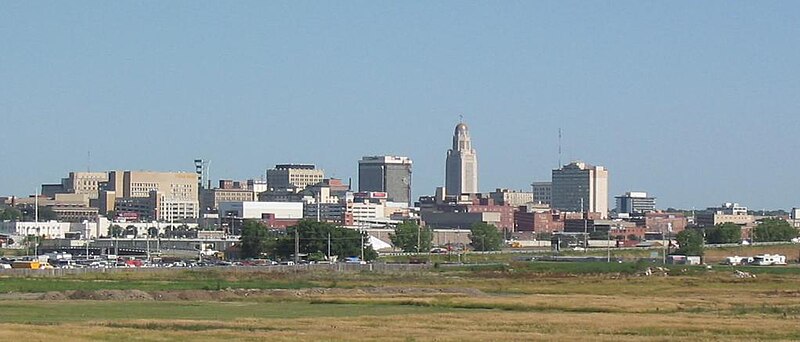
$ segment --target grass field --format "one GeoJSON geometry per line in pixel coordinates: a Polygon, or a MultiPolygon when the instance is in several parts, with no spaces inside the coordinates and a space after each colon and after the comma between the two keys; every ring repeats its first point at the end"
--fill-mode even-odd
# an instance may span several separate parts
{"type": "Polygon", "coordinates": [[[642,263],[511,263],[491,266],[444,267],[409,273],[292,273],[238,272],[217,270],[147,273],[95,274],[57,278],[0,278],[0,340],[151,340],[155,341],[266,340],[371,340],[408,341],[435,340],[567,340],[626,341],[709,340],[744,341],[800,339],[800,267],[736,268],[757,273],[757,278],[740,279],[733,276],[733,268],[717,266],[712,268],[671,267],[668,275],[641,276],[642,269],[653,266],[642,263]],[[251,296],[204,297],[163,300],[51,300],[21,299],[14,295],[52,291],[132,290],[190,292],[196,294],[231,291],[224,288],[254,289],[251,296]]]}

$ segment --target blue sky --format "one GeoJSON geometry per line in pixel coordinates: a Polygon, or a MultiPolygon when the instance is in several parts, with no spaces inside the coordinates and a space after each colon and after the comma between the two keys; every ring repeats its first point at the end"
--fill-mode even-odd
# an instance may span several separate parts
{"type": "Polygon", "coordinates": [[[620,1],[484,2],[445,1],[249,2],[172,1],[168,2],[3,2],[0,6],[0,116],[4,146],[0,151],[0,194],[28,195],[41,183],[55,182],[72,170],[149,169],[191,171],[196,157],[212,160],[212,177],[241,179],[260,176],[265,168],[283,162],[313,162],[335,177],[356,179],[357,159],[366,154],[401,154],[414,159],[414,195],[427,194],[444,182],[444,159],[459,113],[469,123],[479,158],[480,188],[486,191],[499,187],[526,189],[532,180],[546,180],[557,163],[557,128],[563,129],[563,162],[578,159],[609,168],[611,194],[635,190],[647,191],[659,198],[659,207],[705,207],[733,200],[755,209],[800,207],[797,151],[800,145],[800,2],[679,1],[671,2],[620,1]]]}

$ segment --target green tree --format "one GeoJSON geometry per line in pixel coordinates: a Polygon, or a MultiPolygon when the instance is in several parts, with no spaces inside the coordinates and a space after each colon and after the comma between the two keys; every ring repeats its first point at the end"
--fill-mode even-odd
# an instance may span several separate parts
{"type": "Polygon", "coordinates": [[[266,256],[274,255],[277,242],[277,236],[269,232],[268,228],[260,222],[253,220],[245,220],[243,224],[240,240],[241,244],[241,258],[259,258],[266,256]]]}
{"type": "Polygon", "coordinates": [[[703,256],[704,242],[702,231],[695,229],[686,229],[677,234],[676,238],[679,248],[675,253],[676,254],[695,256],[703,256]]]}
{"type": "Polygon", "coordinates": [[[0,221],[17,221],[21,220],[23,216],[22,212],[18,209],[13,207],[9,207],[2,210],[0,210],[0,221]]]}
{"type": "Polygon", "coordinates": [[[39,214],[39,220],[42,221],[46,221],[57,220],[59,216],[55,213],[51,207],[44,206],[40,206],[38,216],[39,214]]]}
{"type": "Polygon", "coordinates": [[[710,244],[714,244],[737,243],[741,241],[741,228],[739,225],[728,222],[719,224],[705,230],[706,242],[710,244]]]}
{"type": "Polygon", "coordinates": [[[120,226],[115,224],[109,228],[109,235],[112,237],[119,237],[123,234],[121,233],[125,230],[120,226]]]}
{"type": "Polygon", "coordinates": [[[37,211],[35,206],[29,206],[23,208],[21,212],[22,214],[22,220],[29,221],[34,221],[37,217],[37,213],[39,222],[57,220],[58,216],[51,207],[45,206],[39,206],[37,211]]]}
{"type": "Polygon", "coordinates": [[[295,232],[297,232],[299,240],[299,250],[300,254],[327,253],[330,241],[330,247],[331,255],[336,255],[342,257],[360,257],[362,252],[361,247],[364,241],[364,250],[363,252],[365,260],[373,260],[377,258],[377,254],[369,243],[369,235],[365,232],[360,232],[356,230],[347,228],[339,227],[331,223],[308,220],[302,220],[295,226],[287,228],[286,235],[278,239],[277,248],[277,254],[284,258],[289,258],[294,255],[295,247],[295,232]]]}
{"type": "Polygon", "coordinates": [[[596,240],[605,240],[609,238],[609,234],[608,231],[596,230],[597,231],[590,232],[589,235],[589,239],[596,240]]]}
{"type": "Polygon", "coordinates": [[[138,230],[136,226],[132,225],[128,225],[125,229],[123,233],[124,236],[132,236],[135,238],[138,234],[138,230]]]}
{"type": "Polygon", "coordinates": [[[753,240],[758,242],[781,241],[787,241],[798,236],[798,230],[785,220],[776,218],[766,218],[753,229],[753,240]]]}
{"type": "Polygon", "coordinates": [[[491,251],[500,250],[503,243],[502,236],[499,230],[493,225],[482,222],[477,222],[471,226],[469,238],[470,238],[472,248],[477,251],[491,251]]]}
{"type": "Polygon", "coordinates": [[[432,230],[426,228],[424,229],[419,226],[416,222],[410,221],[406,221],[396,227],[394,233],[389,235],[392,243],[397,247],[401,248],[405,252],[428,252],[431,248],[433,236],[432,230]]]}

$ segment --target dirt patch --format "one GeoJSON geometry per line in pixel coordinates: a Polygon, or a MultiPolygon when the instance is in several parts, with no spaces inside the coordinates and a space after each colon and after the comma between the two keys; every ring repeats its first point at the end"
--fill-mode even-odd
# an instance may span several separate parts
{"type": "Polygon", "coordinates": [[[235,289],[213,290],[182,290],[145,292],[140,290],[105,290],[87,291],[83,290],[71,291],[53,291],[40,294],[28,294],[25,299],[54,300],[98,300],[133,301],[232,301],[250,298],[313,298],[329,296],[367,296],[371,297],[388,296],[425,296],[448,295],[477,297],[475,296],[487,296],[483,291],[471,288],[429,288],[407,287],[366,287],[351,289],[334,288],[284,289],[235,289]]]}
{"type": "Polygon", "coordinates": [[[64,292],[52,291],[42,294],[39,299],[44,300],[64,300],[68,299],[68,294],[64,292]]]}
{"type": "Polygon", "coordinates": [[[133,300],[138,301],[153,300],[153,296],[144,291],[138,290],[106,290],[88,291],[78,290],[80,291],[75,291],[67,296],[68,299],[89,300],[104,300],[127,301],[133,300]]]}
{"type": "Polygon", "coordinates": [[[0,293],[0,300],[32,300],[39,299],[41,295],[40,293],[24,293],[14,292],[10,292],[8,293],[0,293]]]}

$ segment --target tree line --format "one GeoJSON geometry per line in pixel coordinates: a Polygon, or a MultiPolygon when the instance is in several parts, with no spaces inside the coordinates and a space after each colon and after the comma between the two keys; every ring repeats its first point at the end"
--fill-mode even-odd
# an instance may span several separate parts
{"type": "MultiPolygon", "coordinates": [[[[429,252],[432,246],[433,236],[433,230],[427,227],[423,228],[413,221],[407,221],[395,227],[395,232],[390,234],[390,238],[395,247],[399,248],[404,252],[429,252]]],[[[493,251],[500,250],[503,244],[504,239],[501,233],[496,226],[482,222],[476,222],[470,228],[469,238],[472,249],[476,251],[493,251]]]]}
{"type": "Polygon", "coordinates": [[[377,254],[369,242],[369,235],[364,232],[337,226],[331,223],[308,220],[300,220],[298,224],[283,231],[271,230],[261,223],[255,220],[245,220],[240,240],[241,258],[258,258],[289,259],[295,256],[295,243],[297,243],[300,255],[305,255],[308,260],[315,261],[326,260],[329,256],[348,257],[361,257],[365,260],[373,260],[377,258],[377,254]]]}
{"type": "MultiPolygon", "coordinates": [[[[332,223],[302,220],[296,225],[285,230],[271,230],[257,220],[245,220],[240,240],[241,258],[250,258],[291,259],[294,255],[296,242],[300,255],[305,255],[308,260],[318,261],[325,260],[330,256],[347,257],[361,257],[363,252],[364,260],[374,260],[378,255],[369,242],[369,236],[366,232],[340,227],[332,223]]],[[[420,227],[416,222],[407,221],[398,225],[390,237],[393,244],[404,252],[429,252],[432,247],[433,229],[420,227]]],[[[499,230],[493,225],[480,222],[471,226],[469,235],[471,247],[477,251],[487,251],[500,250],[503,244],[503,238],[499,230]]]]}
{"type": "MultiPolygon", "coordinates": [[[[709,228],[699,229],[687,229],[677,234],[676,239],[680,248],[676,252],[677,254],[694,255],[703,255],[703,248],[705,243],[712,244],[720,244],[737,243],[741,242],[742,234],[741,226],[733,223],[721,223],[709,228]]],[[[752,230],[751,237],[754,242],[773,242],[788,241],[798,236],[798,230],[785,220],[776,218],[768,218],[763,220],[756,226],[752,230]]]]}

